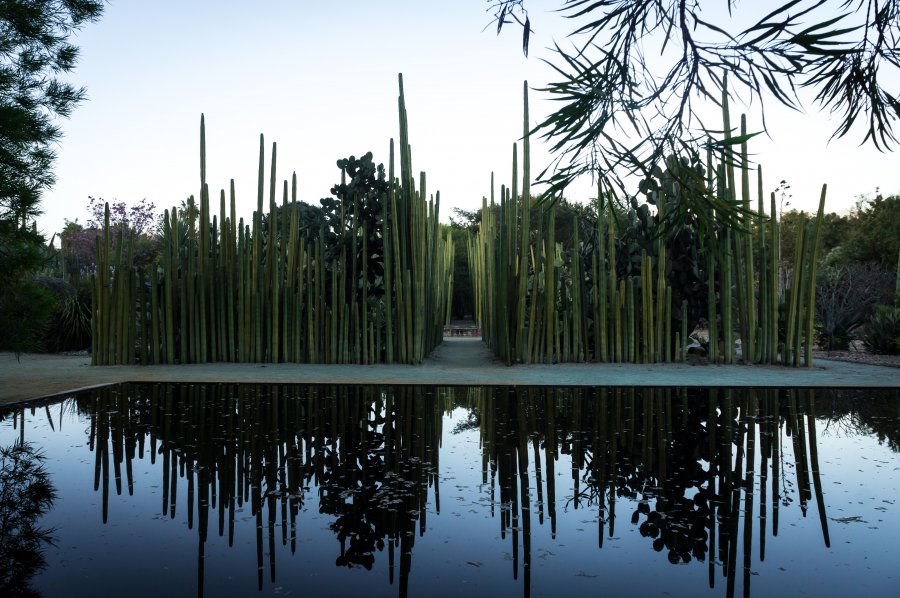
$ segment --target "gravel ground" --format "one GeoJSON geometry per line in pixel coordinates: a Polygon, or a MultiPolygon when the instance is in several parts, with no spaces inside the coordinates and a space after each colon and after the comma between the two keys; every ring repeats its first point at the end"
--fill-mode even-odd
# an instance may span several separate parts
{"type": "Polygon", "coordinates": [[[900,355],[880,355],[858,350],[840,351],[829,351],[813,350],[813,357],[814,363],[818,360],[825,360],[849,362],[900,368],[900,355]]]}

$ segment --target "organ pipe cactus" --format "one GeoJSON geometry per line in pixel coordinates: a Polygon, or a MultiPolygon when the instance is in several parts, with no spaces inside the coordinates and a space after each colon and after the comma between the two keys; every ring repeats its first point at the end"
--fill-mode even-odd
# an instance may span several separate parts
{"type": "Polygon", "coordinates": [[[337,255],[328,255],[321,241],[326,229],[307,236],[301,230],[294,174],[288,202],[288,182],[284,180],[281,205],[277,205],[277,145],[272,145],[268,182],[268,210],[264,212],[266,169],[264,137],[260,136],[257,205],[248,226],[236,216],[234,182],[230,186],[230,213],[226,215],[224,189],[220,194],[220,217],[211,215],[206,163],[205,118],[201,116],[199,207],[191,196],[184,211],[174,208],[164,213],[163,248],[158,267],[137,274],[128,239],[113,235],[107,210],[102,235],[96,243],[98,271],[94,278],[93,363],[100,365],[134,363],[182,363],[220,361],[370,363],[419,363],[440,341],[451,295],[445,291],[452,278],[452,240],[438,223],[440,198],[426,196],[424,172],[416,190],[412,170],[407,117],[401,75],[399,82],[400,162],[399,177],[395,177],[394,143],[391,139],[390,178],[378,200],[381,206],[374,225],[362,219],[360,197],[344,197],[340,232],[350,243],[337,255]],[[370,237],[383,239],[383,255],[371,258],[368,243],[370,237]],[[369,276],[375,266],[384,276],[369,276]]]}
{"type": "MultiPolygon", "coordinates": [[[[576,222],[572,239],[557,239],[555,204],[537,210],[530,198],[528,107],[527,85],[523,99],[525,126],[522,141],[523,182],[518,183],[518,155],[514,153],[514,182],[501,187],[499,202],[495,200],[492,174],[490,201],[483,201],[481,230],[468,241],[470,269],[475,279],[476,315],[488,346],[506,363],[524,363],[569,361],[658,362],[687,359],[689,307],[684,290],[673,284],[671,258],[664,238],[644,240],[644,252],[639,259],[624,246],[610,198],[600,184],[593,223],[576,222]],[[583,238],[580,230],[592,230],[583,238]]],[[[778,290],[777,277],[779,227],[774,207],[769,215],[764,214],[762,193],[757,196],[757,212],[751,211],[747,124],[742,116],[738,135],[732,134],[727,92],[723,90],[723,122],[727,139],[711,142],[707,161],[705,187],[699,174],[700,185],[680,178],[674,169],[661,179],[656,192],[657,218],[668,217],[666,193],[708,193],[714,196],[710,204],[737,203],[739,217],[726,221],[715,216],[705,228],[694,233],[701,244],[693,250],[706,258],[696,285],[705,286],[710,362],[736,362],[736,343],[741,340],[741,361],[799,365],[801,343],[808,357],[812,334],[810,326],[815,288],[809,282],[815,274],[811,259],[818,241],[798,243],[795,278],[788,289],[778,290]],[[788,305],[788,331],[779,331],[778,305],[788,305]]],[[[763,187],[762,170],[757,170],[757,185],[763,187]]],[[[815,227],[822,219],[822,203],[815,227]]]]}

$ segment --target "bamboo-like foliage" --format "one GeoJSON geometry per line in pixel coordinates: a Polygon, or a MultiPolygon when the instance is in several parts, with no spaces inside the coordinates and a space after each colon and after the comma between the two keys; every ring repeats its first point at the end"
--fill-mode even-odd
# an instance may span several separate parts
{"type": "MultiPolygon", "coordinates": [[[[655,255],[643,252],[638,271],[623,276],[616,265],[628,261],[618,242],[619,231],[611,199],[599,185],[594,223],[575,222],[573,239],[556,239],[556,206],[552,203],[542,211],[531,206],[527,82],[524,103],[522,190],[519,194],[517,146],[513,145],[513,184],[501,187],[497,202],[492,176],[490,200],[483,200],[481,230],[469,240],[470,270],[473,274],[476,312],[486,342],[506,364],[595,361],[650,363],[686,360],[689,339],[687,303],[672,307],[673,288],[664,237],[656,240],[655,255]],[[681,324],[673,333],[673,314],[681,324]]],[[[794,365],[810,365],[815,295],[815,265],[825,194],[823,189],[812,232],[797,239],[794,275],[789,287],[780,292],[777,278],[779,226],[774,208],[766,216],[760,190],[755,213],[751,202],[746,120],[742,115],[739,132],[733,132],[726,88],[722,97],[725,139],[710,142],[706,182],[695,187],[675,178],[675,193],[711,193],[717,203],[729,201],[738,217],[713,218],[714,227],[699,229],[708,293],[708,359],[714,363],[760,363],[794,365]]],[[[675,207],[667,205],[659,196],[656,219],[668,218],[675,207]]],[[[762,188],[762,168],[757,169],[758,188],[762,188]]]]}
{"type": "MultiPolygon", "coordinates": [[[[292,177],[290,200],[285,180],[280,207],[277,202],[276,145],[272,145],[269,175],[268,211],[264,211],[266,162],[264,138],[260,136],[257,206],[249,225],[236,215],[234,181],[230,186],[230,212],[226,212],[225,190],[220,191],[219,216],[212,215],[206,172],[205,120],[201,117],[199,207],[192,196],[184,209],[173,208],[164,215],[162,253],[158,264],[142,272],[133,263],[131,245],[120,235],[112,240],[108,212],[97,248],[98,272],[94,279],[93,364],[240,362],[377,363],[420,363],[441,340],[449,308],[453,261],[452,237],[438,223],[440,193],[427,197],[424,172],[420,174],[418,189],[413,175],[402,74],[399,79],[400,177],[395,177],[394,143],[391,139],[388,186],[378,199],[380,214],[366,219],[361,195],[350,185],[348,195],[341,198],[339,225],[312,233],[301,228],[296,175],[292,177]],[[339,238],[340,250],[329,251],[325,244],[326,233],[339,238]],[[369,239],[379,239],[383,246],[380,255],[370,252],[369,239]]],[[[342,166],[342,177],[347,177],[349,166],[342,166]]]]}

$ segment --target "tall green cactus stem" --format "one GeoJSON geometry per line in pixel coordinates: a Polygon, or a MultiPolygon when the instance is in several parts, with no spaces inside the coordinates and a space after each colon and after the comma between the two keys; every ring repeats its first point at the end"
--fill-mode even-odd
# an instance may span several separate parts
{"type": "Polygon", "coordinates": [[[639,361],[638,350],[638,334],[635,310],[635,278],[630,276],[627,280],[626,305],[626,311],[627,315],[626,322],[626,361],[630,363],[636,363],[639,361]]]}
{"type": "Polygon", "coordinates": [[[718,334],[717,311],[716,306],[718,301],[716,293],[716,275],[718,263],[717,255],[718,251],[716,239],[714,230],[708,232],[706,257],[707,261],[707,281],[708,295],[707,299],[708,307],[707,313],[708,329],[709,359],[712,363],[718,363],[718,334]]]}
{"type": "MultiPolygon", "coordinates": [[[[618,298],[619,283],[617,279],[616,268],[617,264],[616,257],[616,249],[615,218],[610,201],[607,207],[607,252],[609,263],[608,286],[608,295],[611,306],[612,324],[616,336],[615,353],[615,362],[622,362],[621,307],[618,298]]],[[[601,252],[603,252],[602,241],[597,241],[601,252]]]]}
{"type": "Polygon", "coordinates": [[[800,302],[803,264],[802,260],[804,251],[806,226],[807,222],[805,216],[801,214],[801,219],[798,226],[795,249],[792,266],[793,270],[791,286],[788,292],[788,305],[787,326],[785,342],[785,355],[782,363],[789,364],[794,362],[794,351],[799,349],[795,342],[795,334],[797,330],[798,312],[801,307],[800,302]]]}
{"type": "Polygon", "coordinates": [[[557,332],[556,295],[556,259],[555,255],[556,245],[555,241],[556,213],[555,206],[551,205],[549,209],[549,216],[547,228],[547,235],[544,248],[545,256],[544,270],[545,274],[545,320],[546,338],[545,359],[546,363],[555,363],[558,359],[558,353],[556,349],[558,343],[557,332]]]}
{"type": "MultiPolygon", "coordinates": [[[[779,309],[779,290],[778,285],[780,252],[778,215],[776,209],[776,197],[774,191],[770,195],[769,266],[768,264],[769,276],[770,304],[769,303],[771,333],[769,339],[771,360],[774,364],[779,359],[778,350],[779,343],[778,339],[779,321],[778,313],[779,309]]],[[[781,355],[781,363],[786,362],[785,355],[781,355]]]]}
{"type": "Polygon", "coordinates": [[[671,361],[665,357],[671,350],[669,335],[671,327],[671,314],[668,305],[671,300],[671,290],[667,287],[665,275],[666,267],[666,248],[662,242],[658,240],[657,258],[656,302],[655,307],[654,353],[653,358],[655,362],[671,361]]]}
{"type": "Polygon", "coordinates": [[[300,230],[296,175],[290,184],[276,180],[277,146],[273,143],[270,168],[268,210],[264,213],[265,181],[264,140],[261,135],[257,207],[248,227],[236,217],[234,182],[230,191],[231,212],[226,214],[225,191],[220,192],[219,216],[211,214],[206,155],[205,116],[200,117],[200,194],[189,198],[184,212],[166,210],[163,223],[163,248],[158,271],[138,270],[133,262],[133,240],[112,229],[107,209],[102,235],[96,242],[98,273],[92,278],[95,309],[92,314],[93,364],[226,361],[291,361],[372,363],[378,361],[417,363],[441,340],[443,324],[448,316],[452,275],[452,241],[439,224],[440,193],[428,200],[423,172],[419,190],[414,189],[402,79],[398,109],[402,136],[400,181],[395,178],[392,158],[391,177],[375,225],[363,217],[359,196],[343,198],[340,233],[350,240],[339,256],[328,253],[322,234],[305,237],[300,230]],[[383,280],[368,276],[375,258],[385,267],[383,292],[375,287],[383,280]],[[370,240],[383,239],[382,255],[372,255],[370,240]],[[276,202],[279,185],[283,190],[280,205],[276,202]]]}
{"type": "MultiPolygon", "coordinates": [[[[526,334],[526,320],[528,269],[530,218],[530,139],[528,92],[528,85],[526,80],[523,85],[523,164],[520,221],[519,257],[518,268],[516,273],[518,285],[517,290],[518,300],[516,325],[515,329],[517,336],[517,357],[526,361],[531,361],[527,356],[528,348],[528,338],[526,334]]],[[[515,171],[513,177],[514,182],[516,178],[515,171]]]]}
{"type": "Polygon", "coordinates": [[[817,258],[821,242],[821,228],[824,215],[824,208],[827,189],[827,185],[823,185],[821,192],[819,204],[814,226],[813,238],[808,256],[809,267],[807,304],[806,309],[806,324],[804,354],[804,364],[807,368],[812,366],[812,348],[814,336],[814,324],[816,289],[816,278],[817,258]]]}
{"type": "Polygon", "coordinates": [[[744,210],[746,229],[741,235],[744,241],[742,267],[744,276],[743,287],[742,348],[742,357],[745,362],[756,363],[757,302],[755,288],[756,277],[754,267],[753,226],[750,215],[751,211],[749,173],[749,159],[747,143],[747,133],[746,116],[741,114],[741,134],[742,138],[740,163],[741,169],[742,206],[744,210]]]}
{"type": "Polygon", "coordinates": [[[770,352],[771,345],[770,340],[771,330],[770,309],[769,305],[770,297],[767,254],[770,249],[766,243],[766,239],[762,169],[760,165],[757,169],[757,188],[758,192],[756,225],[757,237],[757,248],[759,256],[759,268],[758,272],[759,288],[759,314],[760,334],[756,340],[759,357],[758,361],[765,363],[771,363],[774,357],[770,352]]]}

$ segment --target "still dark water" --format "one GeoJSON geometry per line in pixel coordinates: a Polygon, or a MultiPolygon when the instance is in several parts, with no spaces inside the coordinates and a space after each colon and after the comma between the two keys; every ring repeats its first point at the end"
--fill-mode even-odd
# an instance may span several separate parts
{"type": "MultiPolygon", "coordinates": [[[[259,595],[513,596],[584,595],[633,596],[900,596],[900,391],[894,390],[829,390],[267,386],[157,384],[113,386],[61,400],[0,411],[0,447],[23,439],[43,449],[57,498],[36,524],[53,530],[54,543],[36,548],[46,565],[10,591],[50,596],[247,596],[259,595]]],[[[3,540],[0,553],[17,549],[3,540]]]]}

